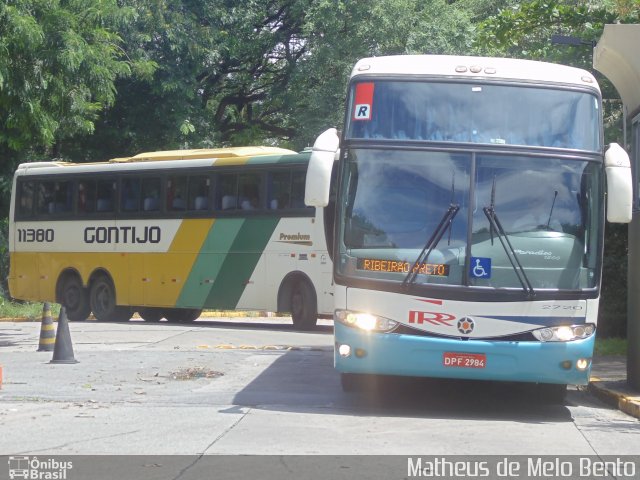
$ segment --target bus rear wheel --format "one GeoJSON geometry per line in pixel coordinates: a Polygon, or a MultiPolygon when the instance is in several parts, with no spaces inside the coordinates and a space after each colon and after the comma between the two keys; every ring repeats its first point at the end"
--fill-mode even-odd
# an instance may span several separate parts
{"type": "Polygon", "coordinates": [[[164,309],[164,316],[169,322],[178,323],[186,323],[194,321],[201,316],[202,310],[197,309],[175,308],[170,309],[164,309]]]}
{"type": "Polygon", "coordinates": [[[305,331],[311,329],[316,325],[318,316],[317,311],[317,302],[314,288],[305,280],[301,280],[294,284],[291,290],[291,296],[290,300],[292,320],[294,325],[297,329],[305,331]]]}
{"type": "Polygon", "coordinates": [[[131,309],[127,307],[117,306],[116,301],[115,288],[110,279],[103,275],[101,275],[94,280],[91,284],[89,297],[91,309],[97,321],[108,321],[117,322],[128,321],[131,317],[131,309]]]}
{"type": "Polygon", "coordinates": [[[62,282],[59,295],[60,304],[64,306],[66,310],[67,318],[72,321],[82,321],[86,320],[91,312],[88,295],[86,290],[83,286],[79,277],[75,275],[65,276],[62,282]]]}

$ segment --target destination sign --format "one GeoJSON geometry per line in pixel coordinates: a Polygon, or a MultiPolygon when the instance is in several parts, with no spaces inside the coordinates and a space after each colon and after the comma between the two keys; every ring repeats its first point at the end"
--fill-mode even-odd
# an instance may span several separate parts
{"type": "Polygon", "coordinates": [[[449,265],[441,264],[419,263],[414,268],[413,263],[402,261],[378,259],[358,258],[357,263],[357,268],[361,270],[380,272],[399,273],[404,273],[408,274],[411,270],[415,273],[436,276],[441,276],[445,277],[449,275],[449,265]]]}

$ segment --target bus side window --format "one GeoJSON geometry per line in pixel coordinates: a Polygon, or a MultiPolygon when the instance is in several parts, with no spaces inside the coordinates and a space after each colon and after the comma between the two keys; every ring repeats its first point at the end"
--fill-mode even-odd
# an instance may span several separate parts
{"type": "Polygon", "coordinates": [[[120,210],[126,212],[136,212],[140,210],[140,178],[126,178],[122,180],[121,203],[120,210]]]}
{"type": "Polygon", "coordinates": [[[294,171],[292,174],[291,204],[291,208],[300,209],[307,208],[304,202],[305,188],[306,172],[302,171],[294,171]]]}
{"type": "Polygon", "coordinates": [[[263,208],[262,198],[260,192],[260,175],[256,173],[252,173],[248,174],[239,174],[239,185],[240,197],[239,201],[240,207],[244,210],[254,210],[263,208]]]}
{"type": "Polygon", "coordinates": [[[273,210],[290,208],[291,182],[291,171],[278,171],[269,173],[268,188],[268,208],[273,210]]]}
{"type": "Polygon", "coordinates": [[[96,193],[96,182],[92,180],[83,180],[78,182],[77,187],[77,198],[76,198],[78,213],[93,213],[95,210],[95,204],[94,204],[96,193]]]}
{"type": "Polygon", "coordinates": [[[143,209],[145,211],[160,211],[160,187],[161,183],[159,178],[144,178],[142,181],[142,187],[143,209]]]}
{"type": "Polygon", "coordinates": [[[37,205],[37,213],[42,214],[51,214],[55,212],[54,192],[55,192],[54,182],[50,181],[41,181],[38,186],[37,205]]]}
{"type": "Polygon", "coordinates": [[[172,176],[167,179],[166,200],[166,207],[168,211],[182,211],[186,209],[186,203],[185,196],[187,192],[187,176],[172,176]]]}
{"type": "Polygon", "coordinates": [[[219,195],[218,208],[222,210],[234,210],[238,208],[237,196],[238,188],[237,182],[239,177],[235,174],[223,174],[219,176],[219,195]]]}
{"type": "Polygon", "coordinates": [[[96,212],[114,212],[114,180],[98,180],[96,187],[96,212]]]}
{"type": "Polygon", "coordinates": [[[35,188],[35,182],[31,181],[20,181],[19,184],[18,195],[18,199],[17,203],[18,207],[17,213],[21,216],[31,216],[33,213],[34,198],[35,188]]]}
{"type": "Polygon", "coordinates": [[[71,213],[72,209],[72,201],[73,197],[72,182],[68,181],[61,182],[55,182],[55,194],[54,198],[55,202],[55,208],[54,206],[55,213],[71,213]]]}
{"type": "Polygon", "coordinates": [[[189,210],[201,211],[205,211],[209,209],[209,202],[210,180],[208,177],[196,176],[191,176],[189,179],[189,193],[188,206],[189,210]]]}

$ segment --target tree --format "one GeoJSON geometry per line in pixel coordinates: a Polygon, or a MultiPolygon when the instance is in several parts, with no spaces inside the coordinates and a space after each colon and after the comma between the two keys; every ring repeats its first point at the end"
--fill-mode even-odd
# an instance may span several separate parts
{"type": "Polygon", "coordinates": [[[399,53],[451,53],[467,51],[471,43],[472,27],[466,10],[443,0],[420,1],[416,0],[273,0],[188,2],[183,0],[126,0],[139,13],[136,21],[122,32],[129,56],[155,62],[157,69],[150,79],[128,78],[117,82],[118,96],[116,103],[101,119],[92,140],[78,142],[73,158],[105,158],[145,150],[250,144],[275,144],[300,148],[310,144],[323,129],[341,124],[349,72],[356,60],[364,56],[399,53]]]}
{"type": "MultiPolygon", "coordinates": [[[[640,19],[640,3],[635,0],[619,0],[612,2],[583,2],[552,0],[534,0],[505,8],[479,24],[476,46],[477,51],[494,55],[520,57],[561,63],[592,70],[592,47],[600,37],[605,24],[618,22],[627,23],[637,23],[640,19]],[[582,40],[582,44],[573,46],[552,44],[551,37],[555,34],[575,37],[582,40]]],[[[626,329],[626,279],[627,229],[625,225],[607,224],[606,228],[602,291],[599,327],[600,336],[624,336],[626,329]]],[[[614,141],[622,144],[622,104],[612,84],[597,72],[593,72],[598,78],[603,94],[605,142],[609,143],[614,141]]]]}
{"type": "MultiPolygon", "coordinates": [[[[0,121],[3,127],[0,131],[0,159],[4,176],[12,173],[18,161],[30,154],[44,153],[48,156],[59,156],[63,142],[74,135],[91,133],[96,119],[104,107],[112,105],[116,98],[115,79],[131,74],[131,63],[124,56],[116,30],[133,18],[135,12],[131,9],[119,7],[116,0],[99,0],[88,3],[80,0],[10,0],[0,4],[0,121]]],[[[2,199],[6,203],[8,195],[6,180],[0,183],[2,199]]],[[[7,209],[5,203],[0,208],[7,209]]]]}

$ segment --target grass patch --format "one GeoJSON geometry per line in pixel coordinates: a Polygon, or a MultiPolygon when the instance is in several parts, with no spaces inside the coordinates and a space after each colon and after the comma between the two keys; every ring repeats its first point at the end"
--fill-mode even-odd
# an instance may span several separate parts
{"type": "MultiPolygon", "coordinates": [[[[43,303],[39,302],[13,302],[0,297],[0,318],[6,318],[27,319],[35,321],[40,321],[42,317],[43,307],[43,303]]],[[[282,313],[274,314],[269,312],[261,311],[232,311],[204,310],[203,317],[223,318],[226,317],[254,317],[279,316],[286,315],[282,313]]],[[[53,318],[57,318],[59,314],[60,308],[60,304],[50,303],[53,318]]]]}
{"type": "Polygon", "coordinates": [[[617,338],[608,338],[602,339],[596,338],[595,347],[595,354],[600,355],[620,355],[624,356],[627,352],[627,339],[617,338]]]}
{"type": "MultiPolygon", "coordinates": [[[[14,318],[35,320],[39,321],[42,319],[43,307],[43,303],[35,302],[37,303],[26,302],[22,303],[9,301],[5,299],[0,299],[0,318],[14,318]]],[[[52,316],[56,317],[59,313],[60,307],[58,304],[50,304],[51,308],[52,316]]]]}

